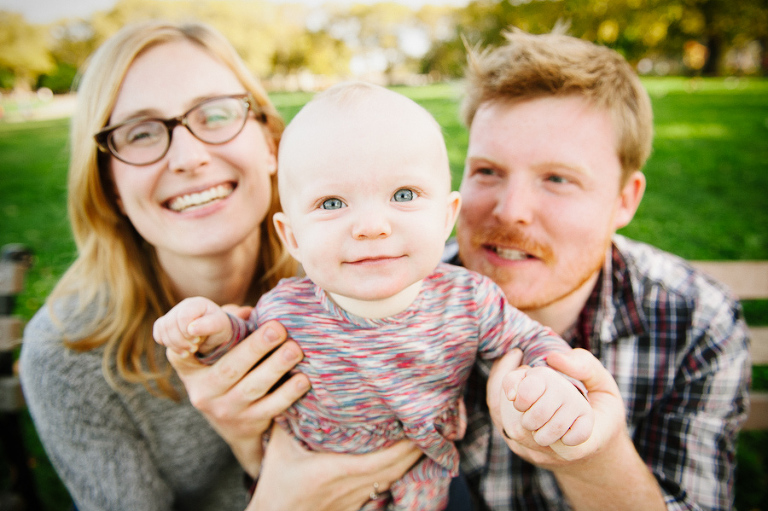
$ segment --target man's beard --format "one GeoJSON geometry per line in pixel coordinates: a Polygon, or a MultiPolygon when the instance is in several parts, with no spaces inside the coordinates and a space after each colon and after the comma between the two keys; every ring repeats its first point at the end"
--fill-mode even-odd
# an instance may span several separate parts
{"type": "MultiPolygon", "coordinates": [[[[517,226],[510,227],[487,227],[472,233],[470,240],[473,251],[491,246],[511,247],[537,259],[548,268],[556,268],[558,273],[548,277],[554,280],[540,291],[534,294],[528,289],[511,292],[515,282],[515,271],[486,264],[483,272],[500,286],[504,290],[511,305],[523,311],[542,309],[562,300],[578,290],[602,268],[607,248],[611,242],[610,237],[600,244],[599,249],[593,245],[587,246],[569,263],[559,268],[556,252],[552,246],[534,239],[527,235],[517,226]]],[[[469,268],[477,271],[481,268],[469,268]]],[[[502,257],[497,250],[497,256],[502,257]]]]}

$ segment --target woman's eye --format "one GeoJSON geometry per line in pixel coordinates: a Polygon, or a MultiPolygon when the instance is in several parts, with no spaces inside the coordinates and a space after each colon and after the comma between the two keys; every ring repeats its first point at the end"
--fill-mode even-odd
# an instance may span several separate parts
{"type": "Polygon", "coordinates": [[[321,208],[327,210],[334,210],[342,208],[344,204],[340,199],[334,198],[330,198],[322,202],[321,208]]]}
{"type": "Polygon", "coordinates": [[[396,191],[394,195],[392,200],[396,202],[405,202],[412,201],[415,197],[414,192],[409,189],[401,189],[396,191]]]}
{"type": "Polygon", "coordinates": [[[161,123],[151,122],[147,122],[132,126],[123,133],[120,133],[121,142],[125,145],[136,144],[148,145],[156,142],[161,138],[164,127],[161,123]]]}

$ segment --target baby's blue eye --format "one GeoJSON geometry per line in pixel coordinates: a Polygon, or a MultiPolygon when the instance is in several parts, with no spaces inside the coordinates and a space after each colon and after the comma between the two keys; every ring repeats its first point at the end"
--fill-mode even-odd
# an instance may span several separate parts
{"type": "Polygon", "coordinates": [[[344,205],[340,199],[334,198],[324,200],[321,206],[322,209],[330,210],[341,209],[344,205]]]}
{"type": "Polygon", "coordinates": [[[414,192],[409,189],[401,189],[396,191],[393,197],[393,201],[399,202],[403,202],[412,201],[414,198],[414,192]]]}

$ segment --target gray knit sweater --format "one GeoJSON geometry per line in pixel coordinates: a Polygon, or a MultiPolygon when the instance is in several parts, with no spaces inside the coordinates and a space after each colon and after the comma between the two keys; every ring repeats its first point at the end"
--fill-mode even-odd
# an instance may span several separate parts
{"type": "Polygon", "coordinates": [[[80,511],[137,510],[243,511],[247,503],[242,470],[228,447],[185,398],[179,403],[153,396],[140,385],[130,385],[125,392],[116,392],[106,381],[102,372],[102,349],[79,353],[62,346],[63,333],[76,331],[95,310],[75,315],[72,304],[65,304],[56,316],[67,321],[60,327],[54,322],[47,307],[43,307],[26,327],[21,357],[21,376],[24,393],[38,432],[49,457],[80,511]]]}

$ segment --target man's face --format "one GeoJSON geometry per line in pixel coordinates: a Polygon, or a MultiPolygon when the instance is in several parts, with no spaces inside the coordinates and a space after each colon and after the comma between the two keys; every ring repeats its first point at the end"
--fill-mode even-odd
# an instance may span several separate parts
{"type": "Polygon", "coordinates": [[[609,113],[594,108],[578,95],[558,98],[548,97],[516,103],[484,103],[479,109],[471,125],[467,158],[461,189],[463,204],[457,227],[460,256],[466,267],[489,276],[501,286],[511,304],[523,310],[534,311],[551,305],[590,285],[602,265],[613,232],[630,221],[642,195],[644,180],[638,171],[621,190],[616,136],[609,113]]]}

